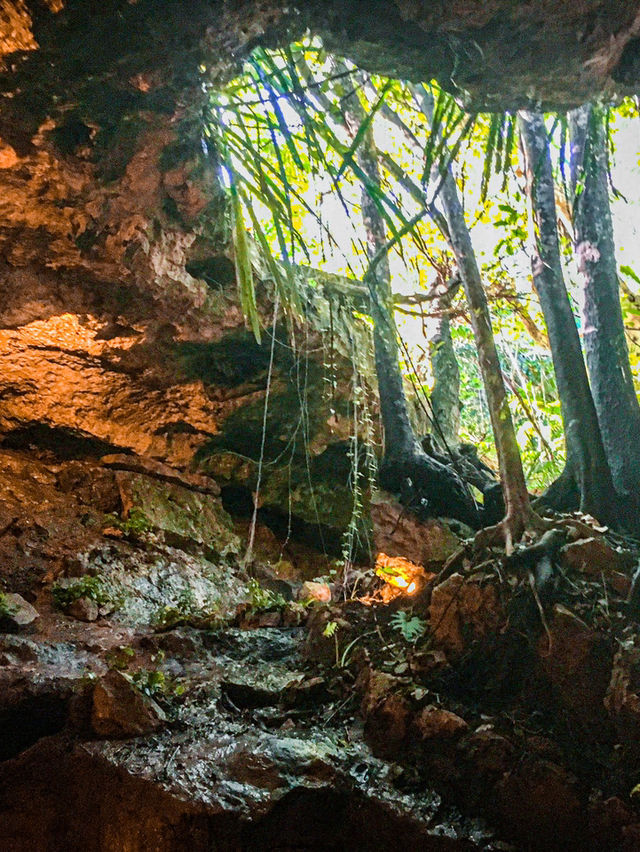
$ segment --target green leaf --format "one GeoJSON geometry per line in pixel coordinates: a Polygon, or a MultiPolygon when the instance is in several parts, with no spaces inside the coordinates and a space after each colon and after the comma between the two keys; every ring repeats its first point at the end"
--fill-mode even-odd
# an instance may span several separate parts
{"type": "Polygon", "coordinates": [[[247,207],[252,223],[252,227],[261,248],[264,259],[280,295],[281,302],[286,309],[299,317],[303,314],[299,294],[294,277],[293,270],[290,263],[286,262],[286,278],[282,273],[272,254],[268,241],[259,221],[250,203],[247,201],[247,207]]]}
{"type": "Polygon", "coordinates": [[[232,181],[230,194],[232,206],[234,257],[238,289],[242,310],[249,323],[257,342],[261,342],[260,322],[255,295],[255,287],[250,256],[250,248],[237,186],[232,181]]]}
{"type": "Polygon", "coordinates": [[[338,625],[336,621],[328,621],[325,627],[322,632],[322,635],[328,638],[330,638],[334,636],[338,628],[338,625]]]}
{"type": "Polygon", "coordinates": [[[636,283],[640,284],[640,278],[630,266],[626,265],[622,265],[618,268],[620,268],[620,272],[628,276],[633,279],[636,283]]]}
{"type": "Polygon", "coordinates": [[[490,180],[493,172],[494,162],[494,158],[497,160],[501,155],[499,150],[500,138],[504,121],[504,115],[500,114],[492,114],[490,120],[488,137],[484,153],[484,163],[481,183],[480,198],[482,204],[486,199],[490,180]]]}
{"type": "Polygon", "coordinates": [[[405,641],[413,643],[417,641],[424,633],[427,626],[425,621],[414,615],[410,617],[404,610],[394,613],[390,621],[391,627],[401,633],[405,641]]]}
{"type": "Polygon", "coordinates": [[[377,101],[361,123],[353,139],[350,147],[346,153],[336,175],[338,181],[346,169],[352,165],[355,154],[362,143],[369,129],[376,114],[383,104],[388,91],[392,85],[392,81],[390,80],[384,85],[377,101]]]}

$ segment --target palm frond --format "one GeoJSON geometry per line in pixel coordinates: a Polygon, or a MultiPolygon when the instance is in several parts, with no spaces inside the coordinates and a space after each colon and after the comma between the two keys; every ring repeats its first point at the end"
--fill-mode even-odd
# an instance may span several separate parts
{"type": "Polygon", "coordinates": [[[249,200],[245,199],[247,208],[252,222],[253,231],[258,241],[264,259],[270,274],[279,293],[281,302],[286,310],[298,318],[302,316],[302,309],[299,292],[296,284],[293,269],[290,263],[285,263],[285,276],[274,258],[267,238],[249,200]]]}
{"type": "Polygon", "coordinates": [[[232,180],[230,193],[233,222],[233,237],[235,266],[238,290],[242,309],[251,327],[257,342],[261,342],[260,320],[257,308],[249,242],[243,215],[238,188],[232,180]]]}
{"type": "Polygon", "coordinates": [[[480,197],[481,204],[486,201],[490,180],[499,159],[501,163],[502,132],[504,121],[504,114],[491,114],[489,120],[489,127],[487,141],[484,156],[483,170],[481,182],[480,197]]]}
{"type": "Polygon", "coordinates": [[[353,163],[356,152],[361,147],[366,135],[371,127],[374,117],[383,104],[387,93],[392,85],[391,81],[387,81],[384,86],[374,106],[370,109],[358,128],[351,144],[344,157],[336,175],[338,181],[346,169],[350,167],[353,163]]]}
{"type": "MultiPolygon", "coordinates": [[[[262,63],[255,57],[249,59],[249,63],[256,73],[257,78],[265,89],[276,119],[277,126],[291,154],[293,160],[297,167],[303,170],[303,165],[296,147],[291,137],[291,131],[285,119],[279,103],[278,96],[272,84],[273,79],[280,79],[284,87],[282,94],[291,92],[292,86],[286,86],[286,81],[273,61],[265,52],[261,49],[262,63]],[[266,64],[270,71],[270,77],[265,72],[261,64],[266,64]]],[[[274,127],[267,112],[267,118],[274,142],[275,138],[273,131],[274,127]]],[[[276,145],[278,152],[280,147],[276,145]]]]}

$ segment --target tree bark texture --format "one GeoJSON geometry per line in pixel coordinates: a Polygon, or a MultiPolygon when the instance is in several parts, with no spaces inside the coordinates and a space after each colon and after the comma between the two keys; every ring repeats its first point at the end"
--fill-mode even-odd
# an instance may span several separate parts
{"type": "Polygon", "coordinates": [[[637,505],[636,493],[640,482],[640,409],[633,384],[622,317],[609,198],[607,158],[607,143],[603,112],[599,107],[587,105],[570,113],[571,173],[574,198],[573,213],[576,258],[582,279],[584,302],[583,336],[592,392],[606,454],[616,488],[627,499],[637,505]]]}
{"type": "Polygon", "coordinates": [[[434,382],[431,398],[434,423],[433,434],[435,440],[443,449],[456,448],[459,441],[458,437],[461,407],[460,398],[460,371],[452,340],[449,313],[452,300],[460,284],[457,277],[458,285],[450,281],[447,286],[440,285],[435,301],[437,315],[429,319],[429,351],[434,382]]]}
{"type": "Polygon", "coordinates": [[[491,323],[489,307],[453,174],[449,167],[443,179],[441,194],[442,203],[448,223],[451,241],[466,296],[486,394],[499,463],[501,481],[506,511],[505,524],[508,548],[513,541],[519,540],[532,514],[520,456],[491,323]]]}
{"type": "MultiPolygon", "coordinates": [[[[568,477],[574,478],[580,497],[580,509],[595,516],[605,523],[612,523],[615,519],[617,502],[612,479],[606,457],[576,324],[563,277],[558,236],[553,174],[547,134],[542,113],[521,112],[518,121],[526,162],[527,180],[534,230],[532,261],[533,283],[539,297],[548,332],[565,434],[567,468],[562,478],[564,486],[553,489],[547,495],[547,502],[553,498],[574,498],[576,489],[568,487],[568,477]]],[[[567,510],[574,507],[556,504],[555,508],[567,510]]]]}

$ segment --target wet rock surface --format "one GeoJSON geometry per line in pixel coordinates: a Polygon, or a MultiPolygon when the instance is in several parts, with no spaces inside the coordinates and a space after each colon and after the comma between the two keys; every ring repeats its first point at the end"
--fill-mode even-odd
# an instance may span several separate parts
{"type": "MultiPolygon", "coordinates": [[[[486,552],[479,558],[468,542],[423,558],[431,570],[398,556],[352,570],[339,584],[319,578],[305,586],[304,574],[273,549],[272,561],[255,558],[248,578],[239,557],[245,542],[236,536],[214,488],[135,458],[106,463],[31,458],[6,450],[4,510],[10,521],[0,543],[7,554],[11,545],[24,600],[30,599],[40,615],[25,631],[0,633],[0,812],[6,849],[634,849],[640,823],[633,794],[640,758],[635,745],[640,728],[640,688],[635,630],[620,596],[602,566],[597,577],[569,554],[563,564],[568,580],[540,610],[526,577],[510,572],[500,552],[486,552]],[[413,594],[390,584],[409,569],[424,580],[413,594]],[[127,483],[127,502],[117,481],[107,479],[121,473],[150,480],[140,492],[127,483]],[[231,531],[228,550],[220,547],[221,529],[231,531]]],[[[584,551],[600,554],[612,547],[601,534],[576,526],[578,542],[601,536],[596,548],[589,542],[584,551]]],[[[427,524],[425,539],[448,534],[445,523],[427,524]]],[[[632,563],[629,549],[615,562],[615,574],[632,563]]],[[[12,570],[1,574],[6,589],[12,570]]]]}
{"type": "MultiPolygon", "coordinates": [[[[47,736],[14,759],[0,765],[0,811],[7,850],[60,849],[64,840],[74,849],[153,848],[170,850],[209,849],[214,837],[217,849],[293,848],[386,849],[396,840],[434,850],[487,848],[491,832],[479,822],[467,821],[433,792],[405,794],[395,784],[397,767],[374,758],[358,733],[332,724],[319,731],[312,720],[328,699],[301,669],[299,631],[247,630],[228,628],[219,637],[175,630],[172,640],[193,652],[180,660],[181,682],[189,685],[178,703],[162,695],[170,719],[167,725],[155,702],[135,691],[128,677],[113,668],[92,687],[91,725],[102,741],[64,734],[47,736]],[[298,700],[306,678],[311,684],[311,702],[298,700]],[[80,814],[85,828],[80,839],[76,831],[80,814]],[[151,738],[136,736],[160,728],[151,738]],[[24,797],[28,785],[32,807],[24,797]]],[[[98,655],[88,651],[83,660],[99,668],[98,655]]],[[[60,659],[56,665],[68,671],[68,660],[60,659]]],[[[67,718],[67,732],[78,715],[67,718]]]]}
{"type": "MultiPolygon", "coordinates": [[[[40,614],[27,633],[0,633],[0,807],[4,848],[18,852],[34,849],[184,849],[341,848],[384,849],[396,838],[435,849],[484,849],[493,834],[480,822],[465,818],[428,787],[407,793],[396,784],[397,766],[373,756],[354,715],[345,716],[341,688],[302,656],[308,606],[321,607],[330,589],[326,583],[310,584],[302,604],[265,590],[251,622],[246,578],[237,559],[238,543],[212,486],[183,479],[134,457],[126,462],[127,476],[148,477],[150,486],[125,503],[116,475],[125,463],[31,458],[16,450],[6,450],[2,509],[10,519],[0,544],[14,560],[2,573],[3,584],[18,583],[40,614]],[[229,533],[226,554],[221,551],[211,517],[229,533]],[[240,615],[250,629],[232,627],[238,603],[240,615]],[[278,627],[257,627],[259,621],[277,623],[278,627]],[[166,492],[157,494],[159,472],[166,492]]],[[[277,563],[264,576],[285,572],[298,589],[304,586],[293,566],[277,563]]]]}

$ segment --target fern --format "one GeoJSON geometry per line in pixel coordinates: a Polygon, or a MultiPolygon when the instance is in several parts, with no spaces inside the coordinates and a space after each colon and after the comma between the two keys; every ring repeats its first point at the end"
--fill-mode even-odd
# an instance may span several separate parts
{"type": "Polygon", "coordinates": [[[410,616],[404,611],[395,612],[390,621],[390,624],[393,629],[400,632],[405,641],[412,644],[418,641],[425,632],[427,625],[424,620],[415,615],[410,616]]]}

